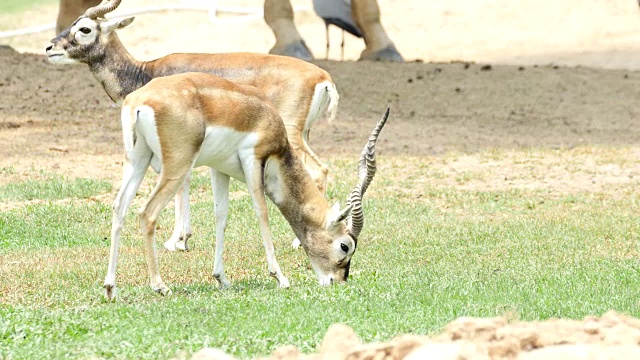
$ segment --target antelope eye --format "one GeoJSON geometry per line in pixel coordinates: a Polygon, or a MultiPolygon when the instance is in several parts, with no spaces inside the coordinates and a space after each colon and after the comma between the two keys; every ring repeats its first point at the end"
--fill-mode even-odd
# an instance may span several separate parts
{"type": "Polygon", "coordinates": [[[83,27],[79,29],[79,31],[85,34],[89,34],[91,31],[91,29],[87,27],[83,27]]]}
{"type": "Polygon", "coordinates": [[[348,247],[346,244],[342,243],[339,245],[341,246],[341,250],[346,253],[348,253],[349,248],[348,247]]]}

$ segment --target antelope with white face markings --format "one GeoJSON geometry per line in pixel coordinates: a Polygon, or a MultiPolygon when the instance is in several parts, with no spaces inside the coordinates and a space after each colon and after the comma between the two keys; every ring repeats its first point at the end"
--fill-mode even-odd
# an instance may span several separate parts
{"type": "Polygon", "coordinates": [[[176,192],[189,172],[196,166],[207,166],[211,168],[215,207],[216,233],[214,276],[221,287],[230,285],[224,273],[222,256],[229,201],[229,177],[245,182],[253,202],[266,252],[269,274],[277,279],[279,287],[288,287],[289,283],[278,265],[268,225],[266,195],[274,202],[300,240],[322,285],[347,281],[351,261],[363,223],[362,197],[375,173],[375,141],[388,116],[388,110],[373,132],[363,151],[359,165],[359,180],[350,195],[345,209],[330,206],[305,169],[298,155],[292,148],[285,135],[286,130],[275,108],[258,89],[233,83],[218,77],[200,73],[186,73],[155,79],[126,97],[121,115],[125,153],[122,185],[114,202],[111,245],[108,271],[104,285],[107,298],[115,298],[115,277],[119,243],[125,215],[149,165],[157,166],[160,173],[156,186],[140,211],[141,224],[145,240],[151,287],[157,292],[167,295],[170,291],[160,277],[155,242],[155,229],[160,213],[176,192]]]}
{"type": "MultiPolygon", "coordinates": [[[[86,64],[112,100],[119,103],[130,93],[146,84],[153,78],[188,72],[199,72],[217,75],[239,84],[256,86],[272,101],[285,124],[287,138],[321,192],[325,192],[328,169],[311,149],[308,144],[309,131],[316,120],[325,115],[330,122],[335,116],[339,96],[329,74],[315,65],[291,57],[246,53],[210,54],[173,54],[148,62],[137,61],[129,54],[114,31],[130,25],[134,18],[120,19],[103,19],[104,15],[112,11],[120,4],[121,0],[110,0],[89,9],[69,27],[52,40],[46,51],[49,62],[56,64],[67,64],[82,63],[86,64]]],[[[176,225],[172,237],[164,244],[168,250],[188,249],[187,241],[191,234],[188,196],[190,175],[186,175],[184,188],[176,195],[176,225]]]]}

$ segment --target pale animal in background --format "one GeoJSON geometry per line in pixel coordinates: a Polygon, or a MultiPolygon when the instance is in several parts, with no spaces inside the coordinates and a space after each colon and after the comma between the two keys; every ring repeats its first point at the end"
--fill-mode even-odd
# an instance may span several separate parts
{"type": "MultiPolygon", "coordinates": [[[[380,21],[380,10],[377,0],[314,0],[314,8],[319,16],[328,24],[332,24],[342,28],[357,36],[356,32],[341,26],[348,23],[352,29],[357,28],[365,42],[366,49],[360,54],[360,59],[403,62],[403,58],[396,49],[394,44],[390,39],[380,21]]],[[[313,55],[302,38],[295,25],[293,8],[289,0],[264,0],[264,20],[274,33],[276,43],[270,51],[271,54],[291,56],[309,61],[313,59],[313,55]]],[[[100,3],[100,0],[60,0],[59,12],[57,19],[57,33],[62,32],[66,28],[87,9],[100,3]]]]}

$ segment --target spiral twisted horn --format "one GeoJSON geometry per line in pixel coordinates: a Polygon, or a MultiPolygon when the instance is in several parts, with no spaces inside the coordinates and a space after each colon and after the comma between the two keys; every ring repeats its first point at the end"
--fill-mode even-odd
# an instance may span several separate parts
{"type": "Polygon", "coordinates": [[[97,19],[98,17],[102,17],[106,14],[111,12],[118,7],[122,0],[104,0],[98,5],[87,9],[84,15],[92,19],[97,19]]]}
{"type": "Polygon", "coordinates": [[[376,171],[375,146],[378,136],[385,124],[389,115],[390,107],[388,106],[385,113],[374,129],[369,138],[368,142],[364,147],[358,165],[358,182],[351,192],[347,201],[347,206],[352,205],[351,215],[347,220],[347,227],[356,241],[363,227],[364,221],[364,217],[362,207],[362,198],[373,178],[376,171]]]}

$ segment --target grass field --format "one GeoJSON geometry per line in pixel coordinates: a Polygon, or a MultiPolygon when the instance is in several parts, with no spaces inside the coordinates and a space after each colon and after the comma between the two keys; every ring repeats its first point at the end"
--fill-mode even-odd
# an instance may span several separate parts
{"type": "MultiPolygon", "coordinates": [[[[340,322],[350,325],[366,341],[383,341],[402,333],[432,334],[457,316],[504,316],[525,320],[559,317],[578,318],[612,309],[640,317],[638,262],[640,223],[637,216],[640,205],[636,185],[612,187],[601,191],[559,192],[544,188],[524,189],[474,190],[461,186],[491,176],[487,173],[469,171],[455,178],[451,186],[442,181],[442,170],[457,160],[455,155],[436,158],[379,158],[382,167],[365,199],[366,223],[352,266],[352,277],[347,285],[319,288],[304,252],[290,248],[292,234],[282,217],[272,207],[271,219],[278,259],[293,287],[281,291],[267,273],[263,247],[244,185],[232,181],[232,199],[225,258],[226,270],[234,286],[219,292],[211,275],[214,228],[209,179],[200,171],[192,183],[193,251],[186,253],[160,252],[161,272],[174,295],[162,298],[149,289],[142,241],[133,210],[125,226],[118,274],[119,298],[114,304],[103,301],[101,285],[106,271],[110,225],[110,204],[114,189],[104,180],[63,178],[42,173],[38,180],[0,186],[0,200],[4,207],[0,214],[0,358],[20,359],[72,357],[162,358],[186,356],[205,346],[217,347],[243,358],[267,354],[279,346],[292,343],[307,352],[313,350],[330,324],[340,322]]],[[[350,189],[353,167],[351,161],[335,160],[330,163],[332,175],[330,197],[343,197],[350,189]]],[[[159,243],[168,237],[172,231],[173,210],[167,208],[159,225],[159,243]]],[[[532,150],[515,154],[521,160],[550,157],[549,150],[532,150]]],[[[618,159],[625,149],[596,149],[595,158],[618,159]]],[[[483,155],[487,161],[500,161],[514,154],[491,150],[483,155]]],[[[552,153],[569,170],[566,150],[552,153]]],[[[133,207],[137,208],[151,187],[144,185],[133,207]]]]}

